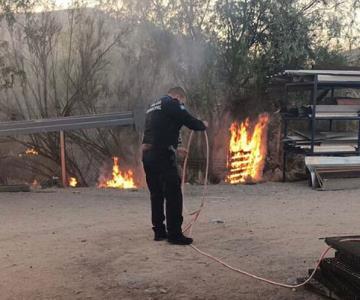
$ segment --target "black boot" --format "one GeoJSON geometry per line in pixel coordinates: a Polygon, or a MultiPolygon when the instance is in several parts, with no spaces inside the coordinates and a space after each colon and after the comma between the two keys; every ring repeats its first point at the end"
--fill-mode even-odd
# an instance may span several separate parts
{"type": "Polygon", "coordinates": [[[168,237],[168,241],[170,244],[181,245],[188,245],[192,244],[193,240],[194,239],[184,236],[182,233],[177,235],[171,236],[168,237]]]}
{"type": "Polygon", "coordinates": [[[154,240],[157,241],[162,241],[167,239],[168,237],[167,231],[166,231],[165,227],[161,227],[159,228],[153,227],[154,235],[154,240]]]}

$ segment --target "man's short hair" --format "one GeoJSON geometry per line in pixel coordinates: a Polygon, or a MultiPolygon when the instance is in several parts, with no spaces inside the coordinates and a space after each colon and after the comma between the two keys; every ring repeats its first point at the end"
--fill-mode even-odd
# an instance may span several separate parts
{"type": "Polygon", "coordinates": [[[186,98],[186,94],[185,90],[181,87],[177,86],[177,87],[170,88],[168,91],[168,94],[175,95],[185,98],[186,98]]]}

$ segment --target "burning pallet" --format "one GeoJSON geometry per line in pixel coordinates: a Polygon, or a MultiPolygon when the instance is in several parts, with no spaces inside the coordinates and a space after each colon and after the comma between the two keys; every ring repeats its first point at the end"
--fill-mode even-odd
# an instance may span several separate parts
{"type": "Polygon", "coordinates": [[[268,114],[263,114],[258,117],[257,122],[252,126],[249,119],[247,119],[240,124],[236,122],[232,123],[230,130],[231,135],[230,139],[228,161],[227,166],[229,172],[226,181],[232,184],[242,183],[257,182],[261,180],[267,149],[267,130],[269,119],[268,114]]]}
{"type": "MultiPolygon", "coordinates": [[[[316,272],[313,280],[309,283],[307,287],[318,294],[326,296],[332,299],[360,300],[360,236],[344,236],[339,237],[329,237],[324,240],[330,246],[336,250],[334,257],[325,259],[321,262],[320,267],[316,272]]],[[[310,274],[313,270],[309,270],[310,274]]]]}

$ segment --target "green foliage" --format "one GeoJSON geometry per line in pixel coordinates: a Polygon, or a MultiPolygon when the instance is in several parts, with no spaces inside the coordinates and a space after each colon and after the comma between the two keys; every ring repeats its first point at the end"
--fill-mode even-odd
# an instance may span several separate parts
{"type": "Polygon", "coordinates": [[[223,68],[226,73],[226,78],[231,86],[237,85],[239,86],[248,84],[250,80],[255,77],[257,82],[262,82],[265,77],[273,74],[281,70],[286,66],[296,67],[303,67],[310,54],[311,42],[309,35],[311,21],[298,12],[293,1],[272,0],[274,1],[258,0],[247,1],[239,0],[232,1],[218,1],[216,11],[219,18],[217,28],[219,32],[220,48],[219,52],[223,59],[223,68]]]}
{"type": "MultiPolygon", "coordinates": [[[[213,81],[203,85],[210,87],[222,88],[221,94],[225,94],[227,99],[231,102],[233,97],[237,97],[250,89],[258,94],[265,90],[268,77],[286,68],[308,68],[316,58],[318,53],[324,56],[327,50],[331,56],[342,49],[332,49],[330,45],[344,36],[344,32],[349,30],[351,23],[347,23],[343,20],[352,20],[346,16],[351,12],[355,11],[359,4],[359,0],[352,0],[352,5],[339,5],[339,1],[335,0],[324,1],[318,0],[305,1],[293,0],[218,0],[214,1],[204,0],[128,0],[124,1],[106,0],[110,8],[118,5],[118,14],[133,19],[137,24],[148,22],[157,26],[164,31],[183,36],[198,43],[202,43],[212,56],[202,58],[204,62],[202,71],[204,75],[203,79],[213,81]],[[322,48],[321,54],[317,49],[322,48]]],[[[190,76],[189,87],[195,79],[190,76]]],[[[195,80],[197,86],[201,85],[199,80],[195,80]]]]}
{"type": "MultiPolygon", "coordinates": [[[[8,51],[9,45],[8,41],[0,41],[0,90],[10,88],[13,86],[15,76],[22,77],[26,76],[22,70],[17,68],[13,65],[8,62],[8,58],[3,54],[8,51]]],[[[8,26],[12,26],[15,22],[15,14],[20,12],[24,12],[26,9],[30,8],[32,4],[32,0],[0,0],[0,23],[5,19],[8,26]]]]}
{"type": "Polygon", "coordinates": [[[341,67],[345,67],[348,63],[346,58],[338,48],[332,49],[327,46],[327,47],[318,46],[320,47],[315,48],[313,56],[314,58],[314,65],[319,68],[326,69],[335,69],[341,67]]]}
{"type": "MultiPolygon", "coordinates": [[[[31,13],[32,0],[0,0],[1,18],[7,21],[14,44],[0,43],[0,64],[5,67],[0,72],[7,89],[12,86],[13,75],[21,74],[21,84],[10,93],[2,91],[19,115],[30,118],[93,113],[112,110],[128,110],[143,106],[174,84],[184,86],[188,92],[192,109],[196,114],[209,121],[210,143],[214,154],[223,144],[223,138],[216,138],[226,133],[229,120],[274,109],[278,104],[270,101],[267,94],[270,76],[288,68],[309,68],[313,65],[336,67],[347,63],[341,52],[345,46],[353,47],[358,37],[356,29],[356,13],[360,0],[351,0],[351,5],[339,5],[339,0],[111,0],[99,0],[99,10],[85,9],[86,0],[73,1],[72,9],[62,15],[48,12],[40,14],[31,13]],[[27,13],[21,24],[17,26],[15,16],[23,11],[27,13]]],[[[131,143],[121,143],[118,131],[98,130],[92,133],[78,132],[69,134],[67,138],[83,151],[80,159],[76,159],[76,155],[69,154],[69,170],[83,182],[87,180],[80,162],[87,159],[89,168],[97,158],[111,157],[116,151],[123,157],[134,152],[128,148],[131,143]]],[[[51,135],[31,136],[31,145],[42,151],[42,155],[57,163],[59,159],[57,138],[51,135]]]]}
{"type": "Polygon", "coordinates": [[[7,22],[11,25],[14,24],[15,20],[15,14],[23,11],[29,8],[33,5],[33,0],[0,0],[0,19],[1,19],[5,18],[7,22]]]}

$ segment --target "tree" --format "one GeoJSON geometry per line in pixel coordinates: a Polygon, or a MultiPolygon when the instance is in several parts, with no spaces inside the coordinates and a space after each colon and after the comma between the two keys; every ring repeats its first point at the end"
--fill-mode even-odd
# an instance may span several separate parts
{"type": "MultiPolygon", "coordinates": [[[[1,4],[6,10],[14,12],[26,11],[26,15],[18,14],[19,22],[8,27],[10,38],[2,52],[7,65],[20,72],[14,90],[6,89],[2,91],[3,99],[0,106],[6,111],[16,111],[19,118],[32,118],[75,115],[120,110],[142,109],[159,94],[174,84],[181,84],[188,92],[192,111],[210,122],[211,168],[215,174],[216,164],[224,165],[227,129],[231,121],[264,111],[274,111],[278,105],[277,99],[270,100],[268,85],[270,76],[286,68],[307,68],[330,59],[339,64],[345,62],[339,53],[342,49],[340,41],[349,36],[350,24],[356,24],[343,17],[351,7],[339,6],[340,0],[217,0],[100,0],[97,9],[84,8],[85,1],[74,0],[73,5],[67,12],[44,12],[37,14],[16,5],[20,2],[2,0],[1,4]]],[[[97,168],[101,161],[116,154],[135,162],[138,158],[139,135],[120,130],[75,131],[67,134],[69,145],[69,173],[78,177],[85,185],[88,181],[89,168],[97,168]]],[[[55,164],[59,163],[58,146],[58,136],[49,134],[19,140],[27,145],[39,148],[41,154],[55,164]]],[[[204,160],[199,143],[193,154],[199,161],[204,160]]],[[[358,6],[358,0],[351,0],[354,9],[358,6]]],[[[356,42],[353,25],[352,48],[356,42]]],[[[8,76],[8,81],[12,86],[14,76],[8,76]]]]}
{"type": "MultiPolygon", "coordinates": [[[[15,22],[15,13],[23,13],[30,9],[32,5],[32,0],[0,0],[0,20],[4,25],[3,21],[4,19],[8,26],[12,26],[15,22]]],[[[7,51],[9,46],[7,41],[0,41],[0,86],[0,90],[2,89],[11,88],[14,83],[14,77],[23,75],[23,73],[12,65],[8,63],[10,62],[2,54],[7,51]]]]}
{"type": "MultiPolygon", "coordinates": [[[[124,19],[129,18],[135,24],[153,24],[163,31],[181,38],[183,51],[177,54],[177,65],[172,65],[178,82],[185,86],[190,95],[192,109],[200,115],[210,121],[210,136],[215,138],[210,141],[212,155],[219,152],[215,143],[224,139],[225,132],[224,127],[231,119],[245,117],[244,111],[255,113],[267,110],[275,110],[278,103],[270,101],[267,94],[269,77],[286,68],[308,68],[312,63],[329,54],[332,58],[340,50],[331,48],[334,39],[341,37],[336,34],[336,28],[329,22],[332,9],[339,1],[334,0],[325,2],[321,0],[300,1],[296,0],[227,0],[209,1],[205,0],[189,1],[185,0],[123,1],[109,0],[110,7],[116,7],[116,15],[124,19]],[[186,52],[186,57],[191,58],[196,53],[195,59],[188,66],[181,54],[186,52]],[[330,36],[332,30],[332,39],[324,39],[325,33],[330,36]],[[200,52],[194,52],[196,48],[202,48],[200,52]]],[[[167,47],[171,52],[174,47],[167,47]]]]}
{"type": "MultiPolygon", "coordinates": [[[[25,74],[12,92],[4,91],[5,100],[1,103],[3,111],[15,111],[18,118],[27,119],[47,118],[57,116],[67,116],[79,114],[97,113],[99,102],[108,92],[106,72],[109,65],[107,57],[114,48],[120,45],[121,33],[110,34],[105,26],[104,19],[102,13],[87,12],[81,8],[68,11],[69,16],[67,24],[63,22],[66,13],[54,13],[45,11],[41,13],[30,13],[21,19],[22,25],[14,24],[12,28],[8,26],[11,44],[5,56],[19,69],[25,74]]],[[[94,161],[94,157],[99,161],[105,156],[110,158],[112,154],[109,147],[109,135],[115,137],[113,133],[106,134],[100,129],[90,133],[80,131],[67,136],[69,147],[67,159],[69,175],[76,176],[82,185],[86,185],[89,178],[84,173],[94,161]],[[81,161],[78,159],[79,153],[83,152],[81,161]]],[[[53,133],[32,135],[28,138],[15,139],[26,146],[37,149],[40,155],[59,166],[60,162],[58,134],[53,133]]],[[[43,165],[43,176],[53,176],[57,171],[43,165]]]]}
{"type": "Polygon", "coordinates": [[[15,20],[15,14],[18,13],[23,13],[27,11],[33,6],[34,2],[31,0],[0,0],[0,19],[1,21],[4,17],[8,23],[9,24],[14,24],[15,20]]]}

